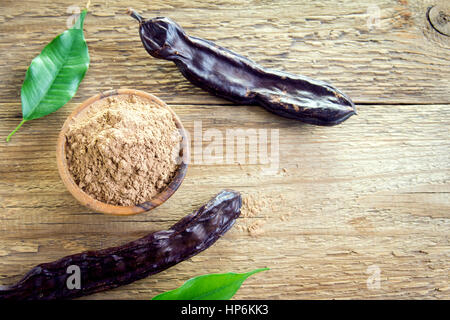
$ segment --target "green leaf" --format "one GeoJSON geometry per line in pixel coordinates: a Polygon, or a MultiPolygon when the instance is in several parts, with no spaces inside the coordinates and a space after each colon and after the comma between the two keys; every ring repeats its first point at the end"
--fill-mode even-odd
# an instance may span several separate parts
{"type": "Polygon", "coordinates": [[[246,279],[254,274],[262,271],[269,270],[269,268],[261,268],[245,273],[235,273],[213,274],[203,275],[192,278],[187,281],[180,287],[174,290],[157,295],[151,300],[227,300],[231,299],[246,279]]]}
{"type": "Polygon", "coordinates": [[[83,10],[79,18],[73,27],[65,31],[52,40],[42,51],[38,56],[33,59],[27,71],[21,92],[22,110],[23,120],[15,130],[8,136],[7,142],[24,122],[45,116],[57,110],[67,103],[75,94],[89,66],[90,59],[88,49],[83,32],[83,25],[87,10],[83,10]]]}

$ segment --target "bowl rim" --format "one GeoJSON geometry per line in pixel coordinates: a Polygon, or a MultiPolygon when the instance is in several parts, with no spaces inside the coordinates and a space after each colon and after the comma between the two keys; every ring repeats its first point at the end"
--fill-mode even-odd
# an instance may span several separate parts
{"type": "Polygon", "coordinates": [[[173,110],[163,101],[157,97],[149,93],[140,90],[130,89],[115,89],[99,93],[83,101],[66,119],[59,133],[56,151],[56,156],[58,171],[61,178],[68,191],[83,205],[97,212],[107,214],[124,216],[137,214],[149,211],[159,206],[171,197],[179,187],[184,179],[187,171],[189,155],[189,146],[187,133],[181,121],[173,110]],[[65,134],[67,132],[69,124],[88,107],[95,102],[111,96],[117,95],[137,95],[166,108],[172,113],[177,127],[182,137],[180,153],[181,161],[172,180],[165,189],[150,200],[140,204],[131,206],[121,206],[104,203],[94,198],[82,190],[74,181],[69,171],[65,154],[66,137],[65,134]]]}

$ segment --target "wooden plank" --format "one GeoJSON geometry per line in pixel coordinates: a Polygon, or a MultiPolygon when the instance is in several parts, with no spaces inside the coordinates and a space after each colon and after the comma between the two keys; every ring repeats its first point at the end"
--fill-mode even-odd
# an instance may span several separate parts
{"type": "MultiPolygon", "coordinates": [[[[265,165],[235,164],[209,165],[192,163],[182,186],[168,202],[150,213],[129,217],[113,217],[92,213],[78,204],[64,188],[57,173],[54,153],[58,129],[76,103],[71,104],[45,119],[28,123],[10,143],[0,141],[0,239],[0,279],[3,284],[15,282],[33,265],[87,249],[98,249],[120,244],[141,236],[152,230],[165,228],[202,204],[222,188],[233,188],[246,194],[268,198],[274,206],[251,218],[241,218],[236,226],[215,245],[199,255],[167,271],[122,288],[94,295],[90,298],[147,299],[160,292],[174,288],[190,277],[210,272],[245,271],[257,267],[271,267],[265,274],[249,280],[235,298],[449,298],[448,277],[449,249],[449,150],[450,105],[387,105],[361,106],[359,115],[336,127],[316,127],[282,119],[257,107],[242,107],[195,105],[173,105],[191,135],[201,119],[203,133],[212,128],[226,135],[226,130],[241,128],[279,130],[280,168],[275,174],[264,174],[265,165]],[[367,289],[368,268],[379,268],[381,276],[381,289],[367,289]],[[252,236],[243,228],[255,222],[262,222],[261,234],[252,236]]],[[[10,117],[13,104],[4,104],[1,109],[0,135],[4,136],[16,121],[10,117]]]]}
{"type": "Polygon", "coordinates": [[[151,231],[165,228],[201,205],[222,188],[232,188],[268,202],[255,217],[241,217],[236,226],[210,249],[162,273],[121,288],[87,297],[97,299],[147,299],[165,290],[173,289],[190,277],[210,272],[247,271],[256,267],[271,267],[269,271],[249,279],[235,298],[269,299],[334,298],[450,298],[448,275],[450,250],[449,235],[450,149],[449,40],[432,32],[423,15],[432,1],[374,1],[371,8],[363,1],[282,1],[186,1],[177,0],[133,1],[127,3],[147,16],[169,16],[184,26],[189,33],[209,39],[245,55],[266,66],[328,80],[350,94],[358,104],[358,115],[335,127],[310,126],[275,116],[258,107],[233,106],[194,87],[184,80],[171,63],[150,58],[140,44],[136,23],[124,14],[124,4],[118,1],[102,0],[93,2],[85,27],[92,60],[90,69],[75,98],[62,109],[46,118],[26,123],[8,144],[3,139],[20,121],[20,86],[31,59],[59,32],[64,30],[70,1],[43,2],[31,0],[19,5],[17,1],[5,0],[0,17],[0,48],[3,54],[0,85],[0,284],[12,284],[34,265],[84,250],[105,248],[135,239],[151,231]],[[156,94],[173,107],[193,137],[195,129],[202,132],[204,147],[211,143],[204,137],[207,132],[226,136],[229,129],[248,129],[269,134],[268,149],[279,145],[279,166],[275,172],[267,171],[267,165],[248,163],[248,158],[230,163],[208,164],[192,159],[185,182],[170,200],[150,213],[129,217],[115,217],[96,214],[83,207],[65,190],[56,170],[55,149],[58,132],[68,114],[83,100],[100,91],[120,87],[137,88],[156,94]],[[370,29],[367,21],[380,8],[379,23],[370,29]],[[380,288],[368,282],[375,271],[380,273],[380,288]],[[260,223],[259,233],[249,235],[248,228],[260,223]],[[269,137],[277,131],[279,140],[269,137]]]}
{"type": "MultiPolygon", "coordinates": [[[[319,2],[289,0],[240,2],[232,0],[216,1],[168,1],[156,0],[151,2],[140,0],[125,4],[118,1],[101,0],[93,2],[85,27],[92,60],[91,66],[75,101],[79,101],[103,90],[122,87],[142,89],[160,96],[170,103],[189,104],[224,104],[224,100],[212,96],[191,85],[181,76],[172,63],[152,58],[146,53],[140,42],[135,21],[123,13],[126,5],[132,5],[146,16],[169,16],[181,24],[191,34],[209,39],[249,57],[267,67],[305,75],[329,81],[349,94],[358,103],[408,103],[413,104],[450,103],[450,69],[449,38],[432,31],[425,17],[426,8],[435,2],[426,0],[400,1],[376,0],[369,5],[364,1],[340,1],[338,5],[332,0],[319,2]]],[[[64,30],[71,1],[27,1],[26,5],[18,6],[16,1],[4,1],[0,25],[0,49],[5,63],[0,70],[2,85],[1,102],[19,103],[19,88],[30,60],[59,32],[64,30]]]]}

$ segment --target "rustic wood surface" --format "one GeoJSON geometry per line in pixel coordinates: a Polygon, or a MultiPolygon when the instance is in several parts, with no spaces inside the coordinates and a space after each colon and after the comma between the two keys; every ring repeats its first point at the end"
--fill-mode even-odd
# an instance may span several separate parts
{"type": "Polygon", "coordinates": [[[190,277],[211,272],[247,271],[261,266],[272,269],[247,280],[235,299],[251,299],[449,298],[450,214],[450,40],[430,27],[425,16],[426,8],[439,1],[315,1],[293,0],[265,1],[196,1],[164,0],[124,2],[93,0],[84,26],[91,56],[91,66],[74,99],[63,108],[45,118],[26,123],[8,144],[3,139],[21,120],[20,89],[28,64],[54,36],[66,28],[67,9],[74,1],[19,1],[3,0],[0,18],[0,49],[2,56],[0,75],[0,282],[6,285],[17,281],[34,265],[88,249],[98,249],[120,244],[144,235],[150,231],[166,228],[225,187],[270,200],[273,208],[252,218],[244,218],[210,249],[162,273],[120,288],[87,297],[94,299],[148,299],[157,294],[177,287],[190,277]],[[203,132],[214,127],[224,134],[228,128],[279,129],[279,171],[268,175],[264,165],[241,163],[214,165],[192,163],[182,186],[168,202],[149,213],[128,217],[116,217],[93,213],[79,204],[64,188],[56,168],[55,149],[58,132],[67,116],[80,102],[96,93],[113,88],[136,88],[155,94],[174,108],[188,130],[193,134],[195,121],[202,121],[203,132]],[[172,63],[149,57],[140,43],[136,22],[123,13],[129,4],[145,16],[170,16],[194,35],[207,38],[249,57],[265,66],[330,81],[352,97],[358,106],[358,114],[337,127],[320,127],[302,124],[275,116],[258,107],[233,106],[192,86],[181,76],[172,63]],[[265,223],[255,236],[242,229],[251,221],[265,223]],[[379,287],[370,281],[379,270],[379,287]],[[367,13],[380,12],[379,21],[367,13]]]}

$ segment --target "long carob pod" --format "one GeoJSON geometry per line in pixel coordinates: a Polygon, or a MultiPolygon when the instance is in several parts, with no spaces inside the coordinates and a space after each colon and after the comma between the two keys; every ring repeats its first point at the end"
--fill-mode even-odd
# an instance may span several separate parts
{"type": "Polygon", "coordinates": [[[210,41],[187,35],[181,27],[169,18],[161,17],[146,20],[133,10],[128,8],[128,13],[138,21],[141,40],[148,53],[154,57],[171,61],[175,63],[185,78],[194,84],[214,94],[239,104],[260,105],[278,115],[316,125],[337,125],[356,113],[355,106],[349,97],[339,90],[328,83],[303,76],[265,69],[254,62],[238,54],[217,45],[210,41]]]}
{"type": "Polygon", "coordinates": [[[152,233],[142,238],[124,245],[97,251],[89,251],[65,257],[56,261],[39,265],[33,268],[24,278],[14,285],[0,288],[0,299],[23,300],[45,300],[74,298],[113,288],[130,283],[156,273],[160,272],[205,250],[221,237],[235,222],[240,213],[242,202],[240,193],[230,190],[223,190],[206,204],[196,211],[182,219],[169,229],[152,233]],[[80,289],[68,285],[68,279],[78,266],[80,273],[80,289]]]}

